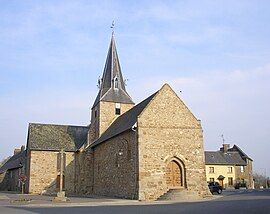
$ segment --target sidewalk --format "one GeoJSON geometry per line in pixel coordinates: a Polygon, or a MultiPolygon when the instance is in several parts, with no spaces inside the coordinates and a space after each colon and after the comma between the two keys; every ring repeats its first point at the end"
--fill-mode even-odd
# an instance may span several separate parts
{"type": "Polygon", "coordinates": [[[138,205],[161,204],[169,204],[183,202],[200,202],[212,200],[222,197],[223,196],[215,196],[212,198],[190,201],[184,200],[186,201],[157,201],[143,202],[136,200],[112,198],[98,196],[86,197],[68,197],[70,201],[64,202],[53,202],[52,200],[55,196],[38,195],[24,194],[24,195],[16,193],[8,192],[0,192],[0,206],[16,206],[39,207],[56,207],[54,206],[60,207],[67,206],[71,207],[80,206],[104,206],[111,205],[109,206],[116,205],[138,205]]]}

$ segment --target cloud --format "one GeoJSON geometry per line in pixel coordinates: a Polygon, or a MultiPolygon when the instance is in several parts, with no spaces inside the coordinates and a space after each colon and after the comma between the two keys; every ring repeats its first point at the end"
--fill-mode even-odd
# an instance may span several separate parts
{"type": "Polygon", "coordinates": [[[220,1],[165,1],[146,1],[142,2],[120,1],[104,1],[100,2],[80,1],[46,1],[37,3],[33,2],[7,1],[0,6],[0,40],[1,56],[0,69],[0,107],[1,131],[0,140],[1,144],[0,157],[5,155],[16,146],[25,143],[28,122],[64,123],[85,124],[89,122],[89,109],[97,91],[95,85],[97,77],[101,74],[104,63],[110,35],[111,20],[116,19],[116,40],[124,76],[130,79],[128,88],[134,100],[138,102],[160,88],[164,82],[168,82],[202,122],[204,128],[206,148],[214,150],[220,146],[220,133],[224,134],[228,142],[237,143],[255,159],[257,165],[264,166],[265,162],[261,157],[267,157],[266,150],[269,137],[269,81],[269,23],[268,2],[259,4],[250,2],[220,1]]]}
{"type": "Polygon", "coordinates": [[[178,77],[174,78],[166,76],[158,76],[152,77],[150,81],[141,80],[141,82],[136,84],[141,85],[136,90],[136,100],[142,100],[138,97],[145,97],[157,90],[166,82],[169,83],[176,92],[199,119],[201,119],[204,131],[205,148],[208,150],[217,150],[221,145],[222,141],[220,137],[224,133],[227,143],[239,145],[244,151],[254,159],[254,166],[258,169],[262,167],[265,163],[270,161],[267,148],[269,144],[270,134],[269,132],[270,128],[270,111],[269,113],[270,105],[269,95],[270,87],[270,64],[255,68],[253,69],[224,71],[213,71],[185,77],[178,77]]]}

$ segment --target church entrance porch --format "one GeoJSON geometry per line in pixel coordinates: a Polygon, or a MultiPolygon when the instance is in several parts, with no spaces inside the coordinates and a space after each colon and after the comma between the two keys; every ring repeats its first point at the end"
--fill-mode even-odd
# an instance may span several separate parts
{"type": "Polygon", "coordinates": [[[184,187],[184,176],[182,167],[174,160],[172,160],[167,164],[166,169],[165,175],[167,188],[170,189],[174,189],[184,187]]]}

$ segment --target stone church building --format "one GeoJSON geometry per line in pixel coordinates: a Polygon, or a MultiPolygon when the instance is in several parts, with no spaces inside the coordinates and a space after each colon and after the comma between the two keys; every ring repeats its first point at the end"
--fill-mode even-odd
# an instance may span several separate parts
{"type": "Polygon", "coordinates": [[[56,193],[59,189],[60,182],[59,163],[59,150],[64,149],[64,177],[63,187],[67,194],[92,195],[99,195],[142,200],[156,200],[169,191],[174,190],[182,191],[186,194],[192,194],[198,197],[206,197],[209,193],[206,180],[203,135],[201,124],[184,103],[168,84],[164,84],[159,90],[141,102],[135,105],[127,92],[117,53],[114,36],[112,36],[102,77],[100,81],[98,94],[91,109],[91,121],[89,126],[76,126],[29,123],[26,152],[25,173],[27,177],[26,189],[27,193],[50,194],[56,193]]]}

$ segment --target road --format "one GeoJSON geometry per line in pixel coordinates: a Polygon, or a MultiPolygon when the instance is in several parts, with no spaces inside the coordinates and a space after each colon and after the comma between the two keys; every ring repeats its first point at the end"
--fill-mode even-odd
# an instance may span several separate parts
{"type": "Polygon", "coordinates": [[[122,213],[133,214],[142,214],[146,213],[155,214],[171,214],[188,213],[201,214],[221,213],[235,214],[233,213],[242,214],[247,214],[251,213],[258,214],[270,214],[270,190],[239,190],[237,191],[224,191],[223,196],[217,196],[214,200],[195,202],[153,202],[149,203],[133,201],[126,204],[108,203],[104,202],[104,204],[100,203],[83,205],[84,204],[76,205],[46,205],[22,205],[18,206],[4,205],[0,205],[0,213],[7,214],[28,214],[32,213],[73,214],[81,213],[100,214],[117,214],[122,213]]]}

